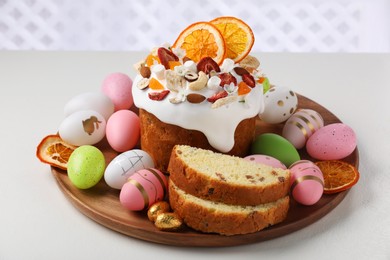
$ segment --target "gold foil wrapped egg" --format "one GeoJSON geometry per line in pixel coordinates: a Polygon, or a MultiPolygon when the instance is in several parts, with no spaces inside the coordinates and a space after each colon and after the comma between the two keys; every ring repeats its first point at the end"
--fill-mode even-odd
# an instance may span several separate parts
{"type": "Polygon", "coordinates": [[[155,226],[159,229],[163,231],[175,231],[179,230],[182,226],[183,222],[181,218],[175,213],[169,212],[164,212],[166,213],[162,213],[158,214],[155,222],[155,226]]]}
{"type": "Polygon", "coordinates": [[[154,203],[149,209],[147,213],[149,221],[155,222],[158,214],[168,212],[170,211],[170,206],[168,202],[164,201],[161,201],[154,203]]]}

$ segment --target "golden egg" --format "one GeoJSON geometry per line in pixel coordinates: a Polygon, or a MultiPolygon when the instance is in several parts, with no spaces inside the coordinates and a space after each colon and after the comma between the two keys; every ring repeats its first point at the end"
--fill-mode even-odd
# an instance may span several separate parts
{"type": "Polygon", "coordinates": [[[150,221],[155,222],[158,214],[160,213],[169,212],[170,210],[170,206],[168,202],[164,201],[161,201],[154,203],[149,209],[147,213],[147,214],[150,221]]]}
{"type": "Polygon", "coordinates": [[[158,214],[155,222],[155,226],[159,229],[163,231],[176,231],[180,229],[183,223],[182,219],[175,213],[169,212],[164,212],[166,213],[162,213],[158,214]]]}

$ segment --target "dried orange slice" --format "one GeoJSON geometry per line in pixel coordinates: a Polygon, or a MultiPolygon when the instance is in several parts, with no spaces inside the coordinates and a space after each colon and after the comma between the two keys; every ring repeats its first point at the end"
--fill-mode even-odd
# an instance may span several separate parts
{"type": "Polygon", "coordinates": [[[346,162],[338,160],[331,160],[327,161],[319,161],[314,163],[319,167],[323,174],[324,180],[324,194],[330,194],[340,192],[346,190],[350,188],[358,182],[360,175],[356,167],[346,162]]]}
{"type": "Polygon", "coordinates": [[[199,62],[202,58],[207,57],[212,57],[216,63],[221,64],[225,56],[226,49],[225,44],[224,38],[220,32],[215,26],[208,22],[198,22],[192,24],[182,31],[178,38],[176,40],[172,47],[175,48],[180,48],[186,50],[186,56],[195,62],[199,62]]]}
{"type": "Polygon", "coordinates": [[[209,22],[216,26],[223,36],[226,44],[226,57],[231,59],[238,63],[248,55],[254,43],[254,35],[250,27],[246,23],[236,17],[225,16],[219,17],[209,22]]]}
{"type": "Polygon", "coordinates": [[[42,140],[37,147],[36,155],[40,161],[61,169],[66,170],[67,166],[68,160],[71,154],[77,147],[66,143],[57,135],[49,135],[42,139],[42,140]]]}

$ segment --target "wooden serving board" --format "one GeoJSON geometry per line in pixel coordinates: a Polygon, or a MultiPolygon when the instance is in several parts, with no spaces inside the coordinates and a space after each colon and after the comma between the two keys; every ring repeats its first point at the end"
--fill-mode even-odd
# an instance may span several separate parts
{"type": "MultiPolygon", "coordinates": [[[[89,218],[106,227],[129,236],[147,241],[164,244],[179,246],[203,246],[208,247],[241,245],[263,241],[282,236],[303,228],[311,224],[327,214],[342,201],[349,191],[346,191],[332,195],[323,195],[319,202],[312,206],[304,206],[297,203],[291,198],[290,207],[287,218],[281,223],[252,234],[229,236],[223,236],[216,234],[209,234],[198,232],[186,227],[179,232],[166,232],[158,230],[148,219],[145,211],[141,212],[131,212],[122,207],[119,201],[119,195],[120,191],[112,189],[105,183],[103,179],[97,185],[90,189],[84,190],[77,189],[70,181],[65,171],[52,167],[52,172],[60,188],[73,205],[89,218]]],[[[299,104],[299,108],[307,108],[312,109],[320,113],[325,121],[325,125],[332,123],[341,122],[337,117],[325,108],[304,96],[298,95],[299,104]]],[[[283,124],[273,125],[266,124],[258,120],[257,123],[257,134],[265,133],[269,132],[281,134],[283,128],[283,124]]],[[[102,142],[98,146],[105,155],[107,165],[118,153],[112,150],[106,142],[102,142]]],[[[358,167],[359,161],[359,155],[357,147],[354,152],[344,160],[358,167]]],[[[299,150],[302,159],[306,159],[314,161],[306,152],[304,148],[299,150]]]]}

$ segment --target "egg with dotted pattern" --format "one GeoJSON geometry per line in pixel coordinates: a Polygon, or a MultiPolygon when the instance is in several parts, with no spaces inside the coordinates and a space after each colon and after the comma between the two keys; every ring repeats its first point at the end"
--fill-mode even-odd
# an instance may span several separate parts
{"type": "Polygon", "coordinates": [[[270,89],[264,94],[264,111],[259,114],[260,119],[266,123],[275,124],[281,123],[285,121],[296,111],[298,104],[298,100],[297,95],[293,91],[288,88],[280,86],[275,86],[270,89]]]}
{"type": "Polygon", "coordinates": [[[281,162],[277,159],[273,157],[261,154],[252,154],[254,155],[249,155],[243,158],[246,160],[258,163],[263,164],[274,167],[275,168],[287,169],[287,167],[281,162]]]}
{"type": "Polygon", "coordinates": [[[68,162],[68,166],[67,170],[68,176],[73,185],[80,189],[88,189],[96,185],[100,181],[103,176],[105,167],[106,166],[105,159],[103,153],[99,149],[94,146],[88,145],[84,145],[79,147],[74,150],[69,158],[68,162]]]}
{"type": "Polygon", "coordinates": [[[352,128],[345,124],[341,123],[334,123],[325,126],[316,131],[308,140],[306,144],[306,149],[309,155],[314,158],[320,160],[338,160],[346,157],[352,153],[355,149],[357,145],[356,135],[352,128]]]}

